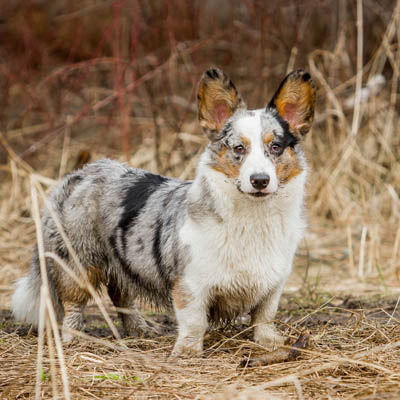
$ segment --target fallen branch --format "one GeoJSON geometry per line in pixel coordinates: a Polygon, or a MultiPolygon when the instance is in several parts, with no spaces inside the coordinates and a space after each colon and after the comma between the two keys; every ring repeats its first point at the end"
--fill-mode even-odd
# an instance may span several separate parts
{"type": "Polygon", "coordinates": [[[247,358],[243,359],[239,365],[240,368],[251,367],[256,367],[265,366],[273,364],[292,361],[297,359],[301,353],[301,350],[307,348],[309,343],[310,335],[309,330],[302,332],[294,344],[290,347],[281,347],[269,353],[262,357],[256,358],[247,358]]]}

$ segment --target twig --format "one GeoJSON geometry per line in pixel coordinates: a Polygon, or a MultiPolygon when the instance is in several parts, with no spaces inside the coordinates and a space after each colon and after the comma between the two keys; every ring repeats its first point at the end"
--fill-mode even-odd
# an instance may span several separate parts
{"type": "Polygon", "coordinates": [[[357,73],[356,82],[355,99],[355,103],[351,131],[351,135],[354,137],[358,132],[359,127],[360,123],[361,113],[361,92],[362,86],[363,64],[363,0],[357,0],[357,73]]]}

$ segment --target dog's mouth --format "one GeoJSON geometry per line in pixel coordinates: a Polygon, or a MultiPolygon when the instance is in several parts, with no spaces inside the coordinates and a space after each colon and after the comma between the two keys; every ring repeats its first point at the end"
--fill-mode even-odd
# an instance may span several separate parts
{"type": "Polygon", "coordinates": [[[237,188],[239,192],[250,196],[256,198],[262,198],[267,196],[271,194],[272,193],[260,192],[262,191],[254,192],[244,192],[238,185],[237,188]]]}
{"type": "Polygon", "coordinates": [[[253,193],[246,193],[249,195],[253,197],[258,197],[256,198],[265,197],[270,193],[261,192],[257,192],[253,193]]]}

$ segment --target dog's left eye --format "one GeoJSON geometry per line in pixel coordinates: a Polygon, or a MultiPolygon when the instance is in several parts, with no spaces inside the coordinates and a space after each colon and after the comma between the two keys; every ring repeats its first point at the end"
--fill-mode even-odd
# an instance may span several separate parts
{"type": "Polygon", "coordinates": [[[242,145],[238,145],[233,148],[234,152],[239,155],[242,155],[246,153],[246,150],[244,146],[242,145]]]}
{"type": "Polygon", "coordinates": [[[280,155],[281,154],[283,150],[283,146],[279,143],[272,143],[270,147],[271,152],[276,155],[280,155]]]}

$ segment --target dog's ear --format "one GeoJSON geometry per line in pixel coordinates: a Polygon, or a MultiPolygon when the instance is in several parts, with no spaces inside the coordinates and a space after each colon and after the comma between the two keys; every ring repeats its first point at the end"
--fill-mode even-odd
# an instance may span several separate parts
{"type": "Polygon", "coordinates": [[[227,75],[222,71],[216,68],[211,68],[204,73],[199,83],[197,99],[198,99],[198,115],[200,124],[207,135],[211,140],[219,132],[226,122],[238,108],[245,108],[245,104],[234,85],[227,75]]]}
{"type": "Polygon", "coordinates": [[[313,83],[311,79],[310,74],[302,70],[296,70],[288,75],[282,82],[280,86],[268,105],[269,108],[276,109],[281,118],[288,123],[291,129],[295,134],[304,135],[310,130],[313,121],[316,95],[316,91],[313,83]]]}

